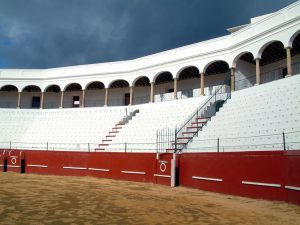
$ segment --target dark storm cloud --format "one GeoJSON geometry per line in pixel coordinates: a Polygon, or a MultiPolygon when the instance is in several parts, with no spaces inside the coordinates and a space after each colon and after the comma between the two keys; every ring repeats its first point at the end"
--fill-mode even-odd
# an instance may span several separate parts
{"type": "Polygon", "coordinates": [[[248,23],[251,17],[273,12],[296,1],[293,0],[247,0],[212,0],[208,1],[196,0],[25,0],[0,0],[0,68],[45,68],[131,59],[205,40],[226,34],[226,28],[248,23]]]}

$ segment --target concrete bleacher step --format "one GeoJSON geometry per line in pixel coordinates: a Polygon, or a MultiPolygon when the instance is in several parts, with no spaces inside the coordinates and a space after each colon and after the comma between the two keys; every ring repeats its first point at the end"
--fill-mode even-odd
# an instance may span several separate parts
{"type": "Polygon", "coordinates": [[[198,132],[194,131],[192,132],[182,132],[181,136],[184,137],[191,138],[198,132]]]}
{"type": "Polygon", "coordinates": [[[187,134],[194,134],[198,132],[194,131],[186,131],[181,133],[184,135],[187,134]]]}
{"type": "Polygon", "coordinates": [[[197,117],[196,120],[207,120],[211,118],[208,117],[197,117]]]}
{"type": "Polygon", "coordinates": [[[177,140],[187,140],[191,139],[191,137],[178,137],[177,140]]]}
{"type": "Polygon", "coordinates": [[[208,123],[203,121],[199,121],[198,122],[194,122],[190,123],[193,125],[194,124],[199,124],[197,125],[201,124],[205,124],[208,123]]]}
{"type": "Polygon", "coordinates": [[[174,153],[175,152],[175,148],[167,148],[166,151],[168,153],[174,153]]]}
{"type": "Polygon", "coordinates": [[[167,148],[166,151],[168,153],[172,152],[170,151],[174,152],[175,150],[175,148],[167,148]]]}
{"type": "Polygon", "coordinates": [[[109,144],[103,143],[102,144],[98,144],[99,147],[108,146],[109,146],[109,144]]]}
{"type": "Polygon", "coordinates": [[[104,137],[109,138],[116,137],[116,135],[107,135],[104,137]]]}
{"type": "MultiPolygon", "coordinates": [[[[188,143],[186,142],[177,142],[176,145],[186,145],[188,143]]],[[[172,145],[175,145],[175,141],[172,141],[172,145]]]]}
{"type": "Polygon", "coordinates": [[[110,130],[109,135],[113,133],[113,134],[118,133],[120,132],[118,131],[111,131],[110,130]]]}
{"type": "MultiPolygon", "coordinates": [[[[180,150],[184,149],[191,139],[193,139],[196,133],[198,133],[198,130],[202,129],[208,122],[210,119],[210,117],[196,117],[193,122],[189,123],[191,124],[185,127],[185,129],[187,131],[182,132],[180,137],[177,137],[176,144],[176,149],[180,151],[180,150]]],[[[173,146],[175,145],[175,141],[172,141],[171,144],[173,146]]],[[[175,148],[169,148],[171,149],[166,149],[167,151],[170,150],[175,150],[175,148]]]]}
{"type": "MultiPolygon", "coordinates": [[[[125,125],[126,124],[128,124],[129,119],[126,123],[121,120],[115,124],[114,127],[111,128],[111,131],[109,131],[108,135],[105,136],[105,139],[102,140],[102,144],[99,144],[99,147],[102,147],[97,149],[99,150],[107,150],[107,146],[108,148],[109,144],[111,144],[113,143],[113,139],[117,137],[117,134],[119,134],[121,130],[122,130],[125,125]]],[[[133,116],[131,114],[131,118],[130,121],[131,120],[133,116]]],[[[124,116],[123,120],[125,118],[124,116]]],[[[97,150],[96,148],[95,150],[97,150]]]]}
{"type": "Polygon", "coordinates": [[[204,126],[188,126],[187,129],[199,129],[203,127],[204,126]]]}

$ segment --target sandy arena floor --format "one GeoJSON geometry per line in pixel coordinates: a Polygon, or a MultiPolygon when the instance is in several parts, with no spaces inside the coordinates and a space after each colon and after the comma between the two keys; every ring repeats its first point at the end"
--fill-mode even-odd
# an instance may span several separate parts
{"type": "Polygon", "coordinates": [[[172,188],[158,185],[100,179],[89,177],[65,177],[10,173],[0,173],[0,224],[73,224],[146,224],[208,224],[212,225],[223,224],[300,224],[300,207],[285,203],[251,199],[218,194],[185,188],[180,187],[172,188]]]}

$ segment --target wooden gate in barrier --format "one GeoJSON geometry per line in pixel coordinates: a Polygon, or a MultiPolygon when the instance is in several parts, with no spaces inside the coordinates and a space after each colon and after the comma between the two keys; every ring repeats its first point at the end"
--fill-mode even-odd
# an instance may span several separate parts
{"type": "Polygon", "coordinates": [[[3,154],[3,161],[2,159],[3,165],[3,171],[6,172],[12,172],[25,173],[25,155],[24,151],[14,150],[4,150],[5,152],[5,154],[3,154]]]}

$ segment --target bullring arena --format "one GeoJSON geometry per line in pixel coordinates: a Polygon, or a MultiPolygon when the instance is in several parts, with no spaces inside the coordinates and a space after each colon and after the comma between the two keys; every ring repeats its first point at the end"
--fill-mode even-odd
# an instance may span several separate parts
{"type": "MultiPolygon", "coordinates": [[[[250,211],[260,218],[266,217],[263,224],[299,224],[300,182],[300,2],[298,1],[276,12],[251,19],[251,23],[228,29],[229,35],[133,60],[47,69],[0,69],[0,168],[2,172],[13,172],[26,174],[1,173],[1,193],[0,220],[5,224],[11,224],[13,209],[21,210],[20,206],[9,206],[9,199],[14,199],[22,205],[36,196],[28,190],[40,190],[35,184],[40,183],[45,199],[52,198],[45,192],[57,193],[55,201],[60,199],[68,204],[87,204],[82,197],[74,201],[72,187],[80,193],[90,188],[99,200],[112,193],[111,198],[105,198],[109,209],[115,209],[115,215],[124,210],[129,213],[132,202],[144,207],[140,200],[149,201],[149,211],[157,207],[156,201],[162,203],[173,199],[178,208],[170,205],[170,210],[178,215],[178,223],[225,224],[229,223],[246,224],[260,223],[248,214],[249,221],[241,219],[250,211]],[[118,185],[134,200],[128,202],[119,195],[118,185]],[[218,206],[227,208],[218,216],[211,216],[218,206]],[[187,204],[190,206],[182,216],[177,210],[187,204]],[[227,215],[238,211],[242,214],[237,219],[227,215]],[[259,214],[265,206],[272,208],[265,215],[259,214]],[[97,185],[102,186],[103,196],[95,189],[97,185]],[[56,183],[60,186],[67,190],[55,190],[56,183]],[[205,201],[204,205],[198,205],[196,200],[205,201]],[[271,202],[252,199],[276,200],[271,202]],[[77,178],[70,176],[85,176],[77,178]]],[[[116,224],[144,224],[125,213],[119,220],[109,219],[117,217],[108,209],[108,220],[101,222],[116,224]]],[[[159,214],[152,214],[152,220],[142,216],[145,224],[165,224],[167,212],[158,220],[159,214]]],[[[65,215],[61,223],[77,223],[65,215]]],[[[34,209],[25,212],[24,216],[34,215],[34,209]]],[[[46,223],[56,223],[56,219],[43,220],[46,223]]],[[[83,216],[88,214],[86,209],[80,208],[83,216]]],[[[96,204],[90,210],[103,207],[96,204]]],[[[57,216],[62,215],[58,206],[57,216]]],[[[88,202],[92,201],[91,196],[87,195],[88,202]]],[[[148,215],[145,210],[141,215],[148,215]]]]}

